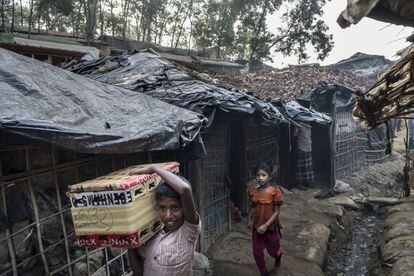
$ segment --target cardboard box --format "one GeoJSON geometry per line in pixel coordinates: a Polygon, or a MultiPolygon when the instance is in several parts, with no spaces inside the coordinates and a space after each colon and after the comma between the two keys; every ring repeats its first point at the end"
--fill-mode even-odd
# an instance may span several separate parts
{"type": "MultiPolygon", "coordinates": [[[[82,247],[97,247],[106,246],[126,248],[131,247],[138,247],[158,232],[162,227],[158,213],[155,208],[155,190],[162,180],[160,176],[155,174],[134,175],[130,176],[129,173],[137,168],[145,166],[146,165],[140,165],[126,168],[95,179],[69,186],[69,190],[68,194],[71,204],[71,211],[77,243],[82,247]]],[[[166,169],[175,173],[179,172],[179,164],[176,162],[159,164],[166,169]]]]}

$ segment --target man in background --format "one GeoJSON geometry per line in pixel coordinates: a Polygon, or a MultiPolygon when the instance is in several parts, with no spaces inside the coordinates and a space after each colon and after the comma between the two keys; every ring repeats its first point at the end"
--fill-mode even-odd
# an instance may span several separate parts
{"type": "Polygon", "coordinates": [[[296,174],[297,187],[303,189],[312,185],[314,181],[314,176],[312,158],[312,143],[311,134],[312,128],[310,124],[301,123],[300,126],[295,126],[293,134],[296,138],[298,151],[297,151],[296,174]]]}

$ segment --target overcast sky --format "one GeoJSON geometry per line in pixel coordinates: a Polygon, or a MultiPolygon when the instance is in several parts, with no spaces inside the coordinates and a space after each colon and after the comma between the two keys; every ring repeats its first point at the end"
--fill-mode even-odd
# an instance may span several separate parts
{"type": "MultiPolygon", "coordinates": [[[[361,52],[371,54],[384,55],[387,59],[396,60],[395,53],[399,50],[409,45],[404,39],[414,31],[414,28],[392,25],[364,17],[357,25],[353,25],[346,29],[341,29],[336,22],[337,17],[346,6],[346,0],[332,0],[324,7],[324,19],[334,37],[334,47],[327,58],[322,62],[315,59],[316,55],[313,54],[313,49],[309,49],[307,53],[313,57],[306,63],[317,62],[323,64],[331,64],[343,59],[345,59],[357,52],[361,52]]],[[[268,63],[279,68],[284,67],[290,64],[298,64],[296,58],[290,57],[284,57],[278,54],[273,54],[274,63],[268,63]]],[[[275,15],[268,19],[268,25],[270,30],[275,29],[273,26],[277,25],[279,20],[279,15],[275,15]]]]}

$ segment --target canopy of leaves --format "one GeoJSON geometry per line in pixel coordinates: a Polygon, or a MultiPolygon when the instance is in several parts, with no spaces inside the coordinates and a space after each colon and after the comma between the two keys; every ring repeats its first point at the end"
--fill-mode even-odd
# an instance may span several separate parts
{"type": "Polygon", "coordinates": [[[327,0],[167,0],[38,0],[24,1],[25,8],[20,12],[16,1],[4,0],[0,15],[5,22],[12,21],[29,25],[28,12],[30,8],[27,2],[33,3],[33,13],[31,25],[40,29],[72,32],[73,36],[85,36],[90,43],[101,34],[160,44],[175,48],[180,47],[207,53],[213,49],[216,55],[248,60],[252,65],[271,59],[272,52],[279,52],[288,56],[296,56],[300,62],[308,60],[309,49],[313,49],[321,61],[327,56],[333,47],[332,38],[326,25],[322,20],[323,7],[327,0]],[[267,18],[279,15],[281,23],[276,26],[269,25],[267,18]],[[16,5],[14,16],[12,16],[12,5],[16,5]]]}

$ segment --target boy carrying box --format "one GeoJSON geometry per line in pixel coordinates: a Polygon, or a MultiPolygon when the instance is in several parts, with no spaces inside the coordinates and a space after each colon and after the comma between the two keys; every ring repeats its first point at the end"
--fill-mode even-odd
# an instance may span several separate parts
{"type": "Polygon", "coordinates": [[[144,257],[139,255],[137,249],[128,249],[128,255],[134,276],[148,275],[183,276],[192,275],[192,268],[194,257],[194,253],[198,237],[201,231],[201,222],[196,210],[190,184],[186,182],[181,178],[157,165],[151,165],[147,167],[138,169],[129,174],[157,174],[166,182],[159,184],[156,190],[156,207],[159,213],[160,218],[165,227],[149,241],[145,244],[144,253],[144,257]]]}

